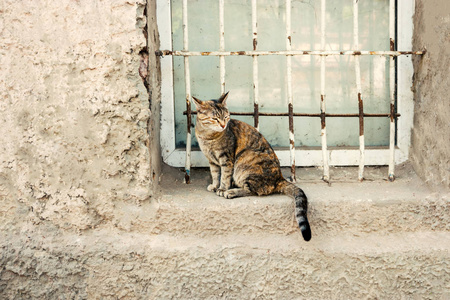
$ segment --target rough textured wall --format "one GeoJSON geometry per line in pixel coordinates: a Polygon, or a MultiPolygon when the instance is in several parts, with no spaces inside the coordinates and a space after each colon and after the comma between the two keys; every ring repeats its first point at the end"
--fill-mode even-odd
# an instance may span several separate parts
{"type": "Polygon", "coordinates": [[[81,231],[98,226],[114,218],[114,208],[117,202],[143,202],[151,196],[150,183],[149,135],[147,131],[150,113],[148,92],[139,74],[140,61],[146,46],[144,31],[146,25],[145,6],[147,1],[105,0],[17,1],[3,0],[0,5],[0,184],[0,231],[16,229],[27,230],[38,224],[44,224],[50,227],[81,231]]]}
{"type": "Polygon", "coordinates": [[[421,177],[432,185],[439,187],[450,187],[450,103],[449,99],[450,91],[450,2],[446,0],[416,0],[416,11],[414,21],[414,32],[413,47],[417,50],[426,48],[427,54],[422,58],[414,58],[415,73],[414,80],[415,102],[415,113],[412,140],[412,158],[416,171],[421,177]]]}

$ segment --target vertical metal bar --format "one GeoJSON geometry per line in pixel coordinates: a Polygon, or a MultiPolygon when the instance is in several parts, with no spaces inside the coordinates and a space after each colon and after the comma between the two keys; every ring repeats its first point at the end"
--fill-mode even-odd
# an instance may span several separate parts
{"type": "MultiPolygon", "coordinates": [[[[185,81],[186,107],[187,113],[187,127],[186,150],[185,175],[185,181],[188,185],[190,182],[191,154],[191,125],[192,121],[191,114],[191,106],[190,97],[191,99],[190,80],[189,57],[185,55],[184,59],[184,63],[185,71],[184,69],[185,81]]],[[[182,4],[183,20],[183,50],[188,52],[188,21],[187,4],[187,0],[183,0],[182,4]]]]}
{"type": "MultiPolygon", "coordinates": [[[[258,58],[257,54],[252,56],[253,62],[253,88],[254,110],[254,127],[259,131],[259,91],[258,68],[258,58]]],[[[252,20],[253,42],[253,51],[257,51],[257,0],[252,0],[252,20]]]]}
{"type": "MultiPolygon", "coordinates": [[[[359,181],[363,181],[364,177],[364,157],[365,153],[364,128],[364,119],[363,100],[361,94],[361,78],[360,59],[360,55],[355,55],[355,63],[356,83],[356,87],[358,99],[359,115],[359,132],[360,156],[358,177],[359,181]]],[[[360,0],[354,0],[353,5],[353,25],[354,43],[355,51],[359,51],[359,19],[358,12],[359,14],[358,1],[360,0]]]]}
{"type": "MultiPolygon", "coordinates": [[[[293,108],[292,81],[292,56],[287,54],[286,59],[287,85],[288,110],[289,116],[289,129],[290,151],[291,175],[291,181],[294,182],[296,181],[295,170],[295,138],[294,131],[293,108]]],[[[286,50],[289,51],[291,50],[291,0],[286,0],[286,50]]]]}
{"type": "MultiPolygon", "coordinates": [[[[326,125],[326,112],[325,97],[326,99],[325,90],[325,62],[326,56],[322,55],[321,58],[321,100],[320,104],[321,114],[321,141],[322,145],[323,167],[323,181],[329,182],[330,177],[329,173],[328,156],[327,144],[326,125]]],[[[326,14],[325,16],[326,8],[326,0],[321,0],[321,50],[324,51],[326,46],[325,41],[325,26],[326,14]]]]}
{"type": "MultiPolygon", "coordinates": [[[[391,56],[389,59],[389,65],[390,87],[390,142],[389,147],[390,151],[389,164],[389,171],[388,177],[390,181],[394,181],[395,177],[394,173],[395,169],[395,105],[395,96],[396,92],[395,81],[395,57],[391,56]]],[[[396,31],[395,12],[395,0],[389,0],[389,24],[390,46],[390,50],[393,51],[395,50],[395,35],[396,31]]]]}
{"type": "MultiPolygon", "coordinates": [[[[219,45],[220,51],[224,51],[225,49],[224,28],[224,0],[220,0],[219,3],[219,18],[220,36],[219,45]]],[[[220,77],[221,87],[221,94],[225,93],[225,58],[222,54],[219,58],[220,77]]]]}

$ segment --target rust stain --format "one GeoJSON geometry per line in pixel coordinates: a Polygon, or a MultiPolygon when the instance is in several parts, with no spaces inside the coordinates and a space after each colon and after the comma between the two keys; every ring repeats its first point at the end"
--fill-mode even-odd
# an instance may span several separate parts
{"type": "Polygon", "coordinates": [[[186,103],[187,119],[187,131],[190,135],[191,131],[192,122],[191,109],[191,104],[189,100],[189,95],[186,99],[186,103]]]}
{"type": "Polygon", "coordinates": [[[390,42],[390,50],[393,51],[394,51],[395,47],[395,42],[391,37],[390,42]]]}
{"type": "Polygon", "coordinates": [[[361,51],[354,51],[353,55],[361,55],[361,51]]]}
{"type": "Polygon", "coordinates": [[[289,45],[291,45],[291,36],[290,35],[287,37],[289,41],[289,45]]]}
{"type": "MultiPolygon", "coordinates": [[[[257,38],[253,38],[253,50],[256,51],[257,45],[257,38]]],[[[257,34],[255,33],[254,33],[255,35],[257,34]]]]}
{"type": "Polygon", "coordinates": [[[292,164],[291,167],[291,182],[295,182],[296,181],[295,170],[295,164],[292,164]]]}
{"type": "Polygon", "coordinates": [[[201,55],[204,56],[208,56],[212,53],[210,52],[201,52],[201,55]]]}
{"type": "Polygon", "coordinates": [[[171,55],[173,54],[173,52],[169,50],[156,50],[155,53],[156,56],[160,56],[171,55]]]}
{"type": "Polygon", "coordinates": [[[359,126],[360,136],[364,135],[364,118],[363,105],[363,101],[361,95],[361,93],[358,93],[358,97],[359,111],[359,126]]]}
{"type": "MultiPolygon", "coordinates": [[[[321,128],[324,129],[325,129],[326,125],[325,118],[326,120],[326,116],[325,112],[321,111],[320,118],[321,116],[321,128]]],[[[325,96],[322,93],[321,95],[321,102],[325,102],[324,101],[325,96]]]]}
{"type": "Polygon", "coordinates": [[[394,122],[395,112],[395,105],[391,103],[390,106],[390,118],[391,122],[394,122]]]}
{"type": "Polygon", "coordinates": [[[294,133],[294,129],[293,112],[293,107],[292,103],[289,103],[288,107],[289,119],[289,128],[290,132],[294,133]]]}
{"type": "Polygon", "coordinates": [[[190,184],[190,177],[186,171],[185,176],[185,182],[186,184],[190,184]]]}
{"type": "Polygon", "coordinates": [[[254,114],[253,112],[254,120],[254,127],[257,128],[259,124],[259,107],[257,103],[254,103],[254,114]]]}

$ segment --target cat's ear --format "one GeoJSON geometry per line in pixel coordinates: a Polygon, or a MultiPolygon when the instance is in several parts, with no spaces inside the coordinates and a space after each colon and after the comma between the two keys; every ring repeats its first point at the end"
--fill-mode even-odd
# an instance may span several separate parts
{"type": "Polygon", "coordinates": [[[224,105],[226,105],[226,102],[229,92],[227,92],[223,94],[222,95],[218,100],[218,102],[224,105]]]}
{"type": "Polygon", "coordinates": [[[202,107],[203,103],[204,102],[192,96],[193,100],[193,101],[195,104],[198,110],[199,109],[202,107]]]}

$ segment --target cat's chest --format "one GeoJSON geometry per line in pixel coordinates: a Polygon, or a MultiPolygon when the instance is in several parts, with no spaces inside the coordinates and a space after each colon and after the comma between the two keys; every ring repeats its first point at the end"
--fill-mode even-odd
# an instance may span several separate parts
{"type": "Polygon", "coordinates": [[[220,164],[219,159],[220,156],[221,158],[221,154],[225,151],[221,146],[219,141],[204,140],[199,138],[198,139],[198,140],[200,148],[209,161],[214,163],[218,165],[220,164]]]}

